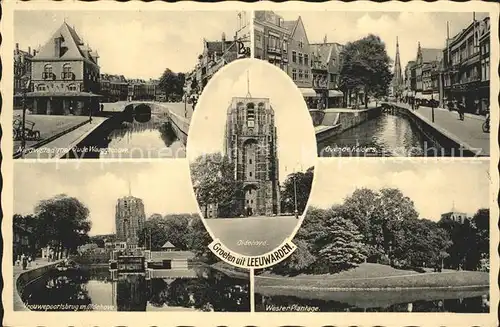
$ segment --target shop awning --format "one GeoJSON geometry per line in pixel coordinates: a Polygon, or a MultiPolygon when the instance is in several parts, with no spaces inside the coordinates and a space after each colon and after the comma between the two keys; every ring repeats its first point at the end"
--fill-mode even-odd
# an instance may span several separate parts
{"type": "Polygon", "coordinates": [[[300,91],[304,97],[316,97],[316,92],[311,88],[299,88],[300,91]]]}
{"type": "Polygon", "coordinates": [[[101,95],[85,92],[74,92],[70,91],[66,92],[44,92],[38,91],[36,92],[29,92],[25,95],[28,97],[102,97],[101,95]]]}
{"type": "Polygon", "coordinates": [[[329,90],[328,92],[328,96],[331,97],[343,97],[343,92],[336,90],[329,90]]]}

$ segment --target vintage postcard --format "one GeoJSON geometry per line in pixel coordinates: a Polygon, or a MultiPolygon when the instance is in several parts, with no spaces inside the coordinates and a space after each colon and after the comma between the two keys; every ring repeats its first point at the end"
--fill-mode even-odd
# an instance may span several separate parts
{"type": "Polygon", "coordinates": [[[8,2],[2,4],[2,57],[1,106],[3,285],[2,296],[6,326],[469,326],[498,326],[499,175],[498,171],[499,83],[496,65],[499,60],[499,6],[487,3],[405,3],[395,2],[255,3],[73,2],[8,2]]]}

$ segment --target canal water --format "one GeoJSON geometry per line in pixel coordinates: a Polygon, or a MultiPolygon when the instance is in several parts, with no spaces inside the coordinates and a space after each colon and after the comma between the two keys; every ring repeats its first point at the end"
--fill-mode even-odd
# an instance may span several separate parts
{"type": "Polygon", "coordinates": [[[342,133],[318,143],[319,156],[324,157],[359,157],[402,156],[406,157],[417,156],[422,156],[426,153],[435,156],[435,151],[423,135],[404,117],[383,113],[381,115],[365,122],[342,133]]]}
{"type": "Polygon", "coordinates": [[[375,291],[330,292],[324,291],[292,291],[272,290],[273,294],[277,293],[286,295],[264,295],[257,293],[255,297],[255,311],[275,311],[279,308],[287,308],[291,311],[341,312],[442,312],[465,313],[489,313],[489,289],[479,289],[462,291],[456,290],[419,290],[375,291]]]}
{"type": "Polygon", "coordinates": [[[182,140],[178,136],[179,132],[171,121],[168,112],[158,113],[136,114],[124,115],[122,120],[110,118],[113,123],[108,123],[104,131],[96,133],[87,139],[77,147],[79,149],[78,153],[70,153],[67,157],[74,158],[125,158],[129,159],[152,158],[185,158],[185,146],[182,140]],[[80,149],[90,149],[87,151],[80,149]]]}
{"type": "Polygon", "coordinates": [[[30,310],[43,311],[77,311],[81,310],[110,311],[184,311],[188,310],[237,312],[250,310],[249,297],[249,279],[241,279],[233,278],[208,267],[195,267],[197,278],[158,279],[145,280],[144,275],[121,275],[113,279],[111,274],[107,267],[93,268],[85,268],[70,272],[53,270],[26,286],[21,297],[23,301],[30,310]]]}

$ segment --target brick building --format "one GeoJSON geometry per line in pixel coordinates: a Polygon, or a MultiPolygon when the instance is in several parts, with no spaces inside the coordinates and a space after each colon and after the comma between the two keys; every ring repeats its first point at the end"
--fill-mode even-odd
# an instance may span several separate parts
{"type": "Polygon", "coordinates": [[[239,204],[239,211],[246,215],[264,215],[268,216],[280,213],[279,169],[277,151],[277,131],[275,125],[274,111],[267,98],[237,97],[232,99],[231,104],[227,111],[227,118],[225,134],[224,154],[235,164],[235,179],[243,182],[244,192],[244,197],[239,204]]]}
{"type": "Polygon", "coordinates": [[[136,248],[139,244],[139,239],[138,234],[144,226],[145,220],[145,211],[142,199],[134,197],[129,195],[129,196],[124,197],[117,200],[116,209],[115,221],[117,240],[122,242],[126,242],[128,248],[136,248]]]}
{"type": "Polygon", "coordinates": [[[24,92],[28,92],[32,91],[31,86],[27,86],[27,81],[31,80],[31,61],[32,57],[36,54],[36,51],[31,52],[31,48],[28,46],[28,51],[24,51],[19,49],[19,43],[16,43],[14,53],[14,108],[22,106],[22,100],[24,92]]]}
{"type": "Polygon", "coordinates": [[[33,92],[29,92],[27,96],[33,99],[33,110],[35,114],[62,115],[87,115],[91,112],[99,112],[100,76],[100,68],[98,64],[98,54],[85,44],[73,28],[64,22],[60,27],[40,49],[32,59],[31,75],[33,87],[33,92]]]}
{"type": "Polygon", "coordinates": [[[265,60],[288,73],[288,40],[290,32],[284,25],[284,21],[282,17],[271,11],[255,11],[254,28],[254,58],[265,60]]]}
{"type": "Polygon", "coordinates": [[[439,92],[439,85],[433,85],[432,80],[432,76],[438,74],[440,69],[440,62],[442,59],[442,50],[434,48],[422,48],[419,41],[415,62],[411,67],[412,82],[411,83],[412,88],[411,92],[416,100],[421,101],[428,102],[432,100],[439,101],[440,97],[439,92]]]}
{"type": "Polygon", "coordinates": [[[465,104],[466,112],[475,113],[483,112],[487,107],[489,100],[489,47],[490,19],[487,17],[481,21],[475,20],[459,33],[453,37],[448,39],[446,48],[443,50],[444,64],[443,70],[444,92],[444,97],[448,100],[454,99],[465,104]]]}

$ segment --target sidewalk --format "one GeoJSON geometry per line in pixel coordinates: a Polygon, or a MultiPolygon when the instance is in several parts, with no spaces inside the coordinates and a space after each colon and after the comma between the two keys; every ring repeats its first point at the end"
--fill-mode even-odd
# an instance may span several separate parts
{"type": "MultiPolygon", "coordinates": [[[[434,108],[434,123],[432,123],[432,108],[423,106],[421,106],[417,109],[411,111],[417,116],[436,128],[436,129],[465,147],[477,152],[479,156],[490,156],[490,134],[482,132],[482,125],[485,120],[485,117],[466,113],[464,121],[459,120],[457,111],[449,111],[448,109],[438,108],[434,108]]],[[[412,110],[411,106],[403,103],[391,103],[395,105],[412,110]]]]}
{"type": "Polygon", "coordinates": [[[49,159],[60,158],[68,152],[99,126],[109,118],[101,117],[92,117],[92,123],[87,123],[65,134],[42,146],[27,153],[24,158],[27,159],[49,159]]]}
{"type": "Polygon", "coordinates": [[[16,266],[18,265],[13,265],[13,292],[14,290],[13,299],[13,307],[14,311],[26,311],[28,310],[22,301],[21,297],[17,289],[17,280],[19,276],[23,273],[49,265],[55,264],[63,260],[54,261],[50,262],[46,259],[38,258],[29,265],[26,270],[22,270],[22,265],[16,266]]]}

